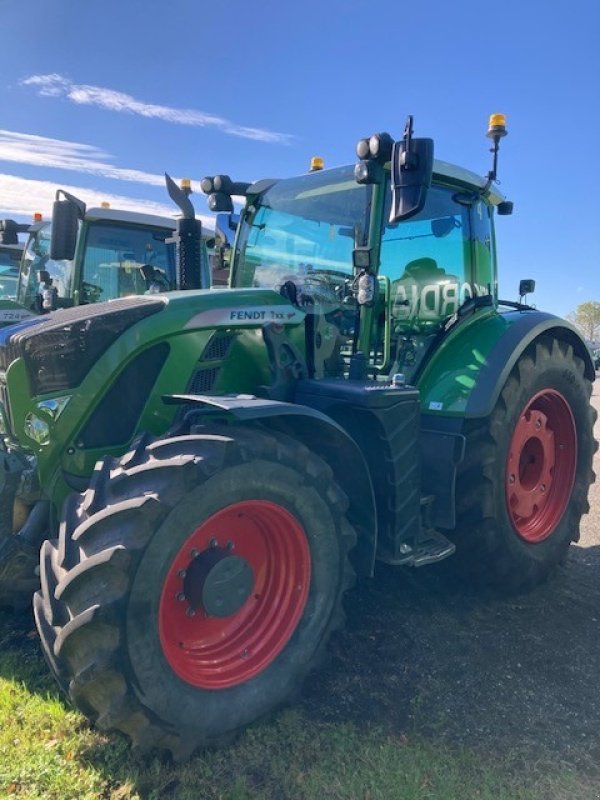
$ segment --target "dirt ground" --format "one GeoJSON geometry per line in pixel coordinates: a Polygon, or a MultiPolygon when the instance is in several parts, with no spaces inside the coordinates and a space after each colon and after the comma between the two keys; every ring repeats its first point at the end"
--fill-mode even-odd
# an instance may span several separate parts
{"type": "MultiPolygon", "coordinates": [[[[429,568],[418,570],[379,569],[376,578],[350,593],[347,604],[348,619],[346,631],[335,636],[333,665],[309,680],[301,701],[305,710],[314,717],[387,728],[396,733],[462,744],[477,751],[513,756],[517,764],[561,763],[600,774],[600,689],[598,683],[600,659],[600,482],[595,483],[590,494],[591,511],[583,520],[580,541],[571,547],[567,564],[545,585],[531,593],[509,599],[483,598],[447,589],[429,568]]],[[[600,375],[594,386],[593,403],[600,414],[600,375]]],[[[600,451],[593,466],[600,479],[600,451]]],[[[600,418],[594,435],[600,440],[600,418]]]]}

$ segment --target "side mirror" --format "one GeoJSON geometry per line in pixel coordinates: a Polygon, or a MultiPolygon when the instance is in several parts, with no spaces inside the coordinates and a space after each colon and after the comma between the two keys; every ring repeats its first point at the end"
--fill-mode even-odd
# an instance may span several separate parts
{"type": "Polygon", "coordinates": [[[18,237],[18,233],[28,232],[29,228],[28,224],[17,223],[13,220],[9,219],[0,220],[0,244],[7,245],[17,245],[19,242],[18,237]]]}
{"type": "Polygon", "coordinates": [[[424,207],[428,190],[432,180],[434,143],[432,139],[428,138],[413,139],[413,117],[409,114],[405,127],[403,138],[393,143],[391,158],[391,182],[392,198],[389,222],[393,224],[408,219],[421,211],[424,207]]]}
{"type": "Polygon", "coordinates": [[[392,172],[391,179],[392,199],[389,222],[393,224],[407,219],[419,213],[424,207],[433,172],[433,140],[428,138],[414,139],[408,139],[404,139],[394,143],[392,155],[392,172]]]}
{"type": "Polygon", "coordinates": [[[85,204],[73,196],[59,189],[53,206],[50,251],[49,255],[52,260],[72,260],[75,255],[79,222],[85,215],[85,204]],[[60,201],[58,197],[61,192],[66,198],[60,201]]]}

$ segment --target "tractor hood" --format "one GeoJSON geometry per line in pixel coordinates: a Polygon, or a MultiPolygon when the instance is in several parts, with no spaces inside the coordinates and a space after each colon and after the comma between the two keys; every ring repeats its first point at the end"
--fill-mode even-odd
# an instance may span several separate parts
{"type": "Polygon", "coordinates": [[[264,289],[241,289],[216,291],[206,290],[176,292],[160,295],[139,296],[56,311],[42,317],[35,317],[4,329],[0,334],[0,370],[6,370],[15,359],[23,357],[33,396],[71,389],[79,385],[97,361],[122,334],[146,318],[160,314],[160,324],[154,322],[153,327],[168,336],[187,330],[241,328],[258,328],[268,324],[293,325],[301,323],[305,316],[303,311],[287,302],[276,291],[264,289]]]}
{"type": "Polygon", "coordinates": [[[0,334],[0,369],[6,370],[15,359],[23,357],[30,381],[33,394],[37,395],[77,386],[98,358],[122,332],[143,318],[163,310],[165,302],[152,298],[129,298],[122,300],[62,310],[8,327],[0,334]]]}

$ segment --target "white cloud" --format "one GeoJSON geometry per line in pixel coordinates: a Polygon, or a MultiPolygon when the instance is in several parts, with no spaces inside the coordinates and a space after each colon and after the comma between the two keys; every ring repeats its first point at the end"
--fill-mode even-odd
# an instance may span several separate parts
{"type": "MultiPolygon", "coordinates": [[[[0,218],[16,216],[32,217],[35,212],[41,212],[47,217],[50,213],[58,185],[51,182],[26,179],[12,175],[0,173],[0,218]]],[[[90,207],[98,207],[104,201],[110,202],[111,208],[139,212],[174,218],[177,211],[175,206],[142,199],[137,199],[114,194],[110,194],[72,185],[60,184],[60,188],[80,198],[90,207]]],[[[198,215],[204,225],[214,230],[214,218],[198,215]]]]}
{"type": "Polygon", "coordinates": [[[81,105],[90,105],[117,112],[134,114],[178,124],[199,127],[214,127],[229,135],[270,143],[289,144],[294,139],[292,135],[259,128],[238,125],[224,118],[193,109],[183,109],[143,102],[127,94],[103,87],[74,83],[66,77],[56,73],[29,76],[21,81],[23,85],[35,87],[41,96],[52,97],[65,97],[74,103],[81,105]]]}
{"type": "Polygon", "coordinates": [[[164,187],[165,183],[164,176],[133,169],[119,168],[104,162],[112,158],[109,154],[91,145],[50,138],[0,129],[0,160],[45,167],[69,170],[85,173],[107,178],[164,187]]]}

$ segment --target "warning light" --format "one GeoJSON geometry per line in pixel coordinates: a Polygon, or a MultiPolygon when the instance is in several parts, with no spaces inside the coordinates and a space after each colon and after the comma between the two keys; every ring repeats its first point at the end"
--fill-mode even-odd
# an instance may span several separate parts
{"type": "Polygon", "coordinates": [[[33,216],[33,220],[35,223],[43,221],[43,214],[40,212],[35,212],[33,216]]]}
{"type": "Polygon", "coordinates": [[[506,124],[506,116],[500,113],[490,114],[487,135],[490,138],[498,137],[499,138],[507,135],[506,124]]]}
{"type": "Polygon", "coordinates": [[[180,188],[185,192],[191,193],[192,189],[191,186],[191,182],[190,178],[182,178],[180,182],[180,188]]]}
{"type": "Polygon", "coordinates": [[[317,156],[311,158],[310,167],[310,171],[319,171],[324,169],[324,158],[317,156]]]}
{"type": "Polygon", "coordinates": [[[110,209],[110,203],[107,201],[102,201],[101,204],[101,208],[106,209],[110,209]]]}

